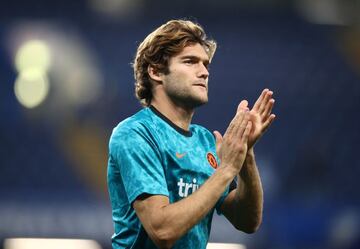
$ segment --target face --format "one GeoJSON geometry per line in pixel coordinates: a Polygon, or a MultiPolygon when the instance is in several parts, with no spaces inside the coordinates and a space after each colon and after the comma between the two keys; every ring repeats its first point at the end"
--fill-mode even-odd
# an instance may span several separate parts
{"type": "Polygon", "coordinates": [[[194,108],[199,106],[208,102],[208,83],[209,71],[208,73],[209,58],[203,47],[199,44],[194,44],[184,48],[182,52],[172,57],[169,62],[169,73],[162,75],[162,79],[163,87],[165,92],[175,104],[189,108],[194,108]]]}

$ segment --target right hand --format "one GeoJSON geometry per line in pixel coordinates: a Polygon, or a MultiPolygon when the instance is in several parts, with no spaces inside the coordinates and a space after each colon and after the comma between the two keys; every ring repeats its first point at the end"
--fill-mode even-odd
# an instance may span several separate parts
{"type": "Polygon", "coordinates": [[[216,147],[217,153],[221,161],[222,167],[228,167],[235,175],[239,173],[242,167],[247,153],[248,145],[247,145],[249,136],[251,129],[252,124],[249,120],[249,110],[247,106],[247,101],[243,100],[239,104],[236,115],[230,123],[223,137],[218,131],[213,131],[216,139],[216,147]]]}

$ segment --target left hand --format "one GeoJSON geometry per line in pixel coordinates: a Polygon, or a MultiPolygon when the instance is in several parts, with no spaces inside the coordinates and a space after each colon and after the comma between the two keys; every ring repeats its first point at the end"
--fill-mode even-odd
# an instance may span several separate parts
{"type": "MultiPolygon", "coordinates": [[[[272,98],[273,92],[268,89],[264,89],[252,108],[250,112],[250,120],[252,123],[252,129],[249,136],[248,141],[248,149],[251,149],[271,124],[275,118],[275,115],[271,113],[273,107],[275,102],[276,101],[272,98]]],[[[240,103],[239,108],[246,108],[248,105],[248,101],[244,100],[240,103]]]]}

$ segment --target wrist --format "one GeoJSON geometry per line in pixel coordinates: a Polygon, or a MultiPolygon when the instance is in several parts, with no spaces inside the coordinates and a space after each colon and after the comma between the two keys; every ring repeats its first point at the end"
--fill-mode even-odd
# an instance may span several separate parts
{"type": "Polygon", "coordinates": [[[254,148],[252,147],[250,148],[249,148],[246,155],[246,159],[244,160],[255,159],[255,157],[254,148]]]}
{"type": "Polygon", "coordinates": [[[239,172],[238,170],[233,167],[232,167],[228,165],[221,165],[221,167],[219,167],[216,171],[220,173],[221,172],[228,180],[232,181],[236,176],[239,172]]]}

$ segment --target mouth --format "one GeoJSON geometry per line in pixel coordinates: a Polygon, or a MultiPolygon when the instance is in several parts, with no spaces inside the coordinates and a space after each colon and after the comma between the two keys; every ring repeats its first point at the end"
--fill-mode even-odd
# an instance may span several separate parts
{"type": "Polygon", "coordinates": [[[199,86],[204,88],[207,89],[207,85],[204,83],[196,83],[192,85],[197,86],[199,86]]]}

